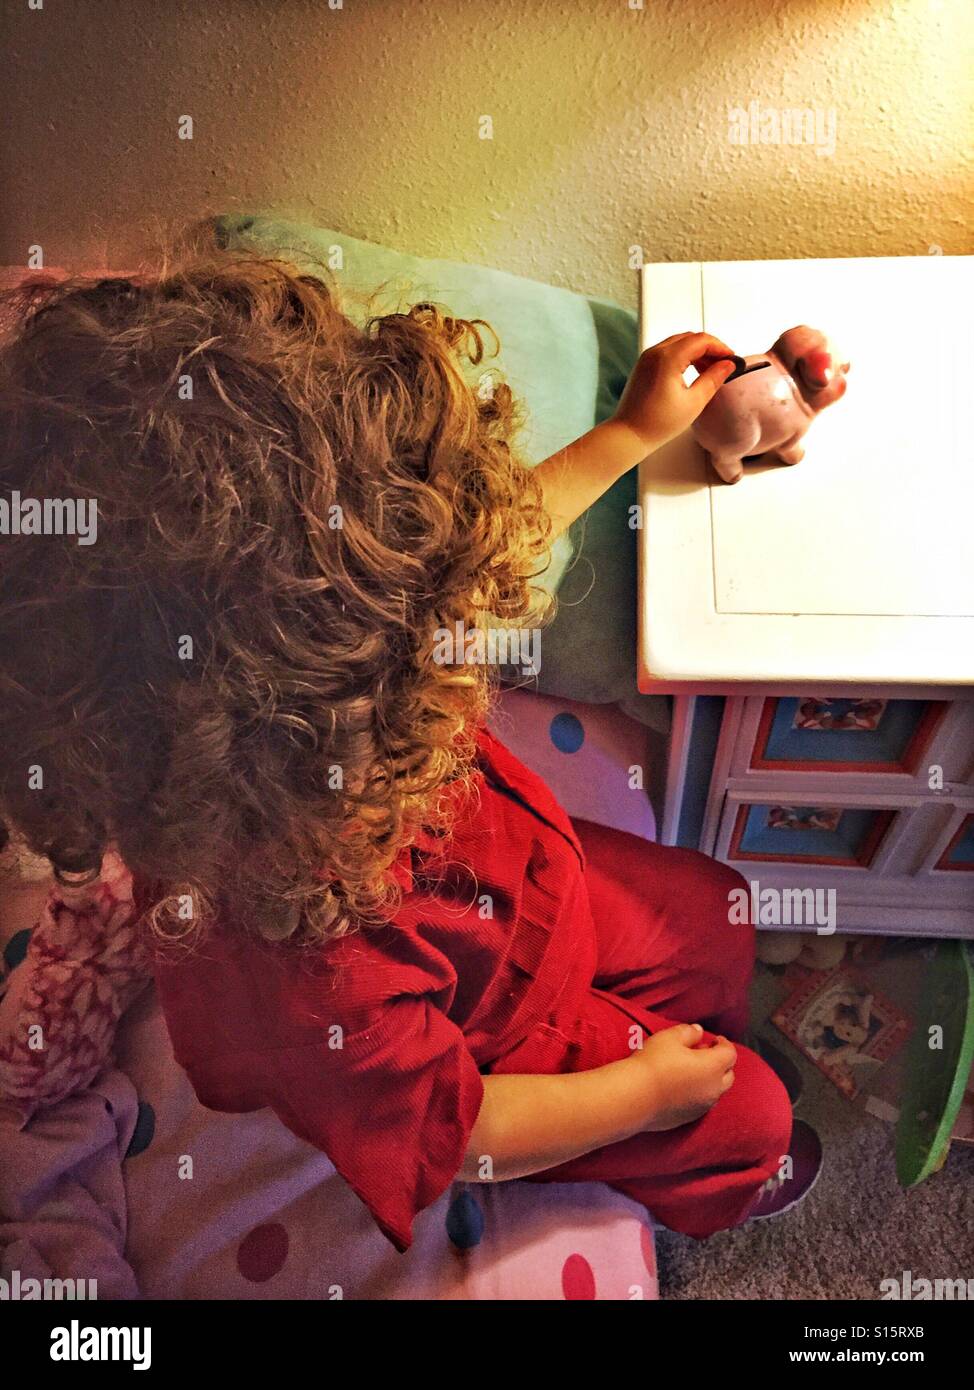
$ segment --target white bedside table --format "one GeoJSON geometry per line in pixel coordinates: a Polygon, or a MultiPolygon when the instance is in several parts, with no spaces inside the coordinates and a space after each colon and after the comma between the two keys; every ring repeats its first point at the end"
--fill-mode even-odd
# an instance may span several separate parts
{"type": "Polygon", "coordinates": [[[710,330],[743,354],[767,349],[785,328],[803,322],[826,330],[852,363],[847,396],[812,422],[803,462],[795,467],[754,465],[734,488],[716,478],[689,432],[645,462],[640,471],[639,685],[643,691],[676,695],[661,839],[698,846],[767,886],[836,888],[840,930],[974,936],[974,353],[968,324],[974,285],[974,257],[925,257],[649,265],[642,270],[640,304],[642,346],[688,328],[710,330]]]}

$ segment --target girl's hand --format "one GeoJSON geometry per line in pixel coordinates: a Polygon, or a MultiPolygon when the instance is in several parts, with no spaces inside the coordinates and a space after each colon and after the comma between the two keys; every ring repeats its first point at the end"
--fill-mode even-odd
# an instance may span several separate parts
{"type": "Polygon", "coordinates": [[[719,1037],[710,1045],[700,1045],[704,1029],[698,1024],[679,1024],[661,1031],[646,1039],[642,1048],[634,1053],[631,1064],[643,1067],[647,1101],[645,1131],[668,1130],[698,1119],[709,1110],[733,1084],[736,1050],[726,1038],[719,1037]]]}
{"type": "Polygon", "coordinates": [[[642,353],[630,377],[614,417],[616,421],[627,426],[645,446],[645,453],[651,453],[680,434],[694,421],[735,368],[730,347],[709,334],[688,332],[672,336],[642,353]],[[701,373],[689,387],[683,381],[683,373],[691,364],[701,373]],[[714,363],[713,357],[724,359],[714,363]]]}
{"type": "Polygon", "coordinates": [[[706,333],[683,333],[668,339],[644,352],[635,366],[615,414],[537,466],[535,476],[543,488],[545,506],[551,521],[550,539],[559,535],[631,468],[680,433],[692,422],[735,368],[730,347],[706,333]],[[687,388],[682,373],[692,364],[702,374],[687,388]]]}

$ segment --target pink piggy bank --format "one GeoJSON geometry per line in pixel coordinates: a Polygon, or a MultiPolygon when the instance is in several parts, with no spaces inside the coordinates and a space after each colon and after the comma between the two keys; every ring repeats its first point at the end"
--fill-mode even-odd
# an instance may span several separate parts
{"type": "Polygon", "coordinates": [[[825,335],[804,325],[786,330],[767,354],[746,357],[738,362],[738,373],[723,385],[690,428],[698,442],[708,453],[716,473],[727,483],[737,483],[743,475],[743,460],[766,454],[775,455],[783,464],[797,464],[805,454],[801,442],[816,413],[843,397],[850,362],[842,361],[825,335]]]}

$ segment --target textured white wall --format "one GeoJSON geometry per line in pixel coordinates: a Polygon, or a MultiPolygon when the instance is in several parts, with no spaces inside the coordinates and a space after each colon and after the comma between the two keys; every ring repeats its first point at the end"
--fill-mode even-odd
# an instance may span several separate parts
{"type": "Polygon", "coordinates": [[[413,252],[476,261],[634,303],[628,248],[639,243],[649,259],[745,258],[969,252],[973,176],[971,156],[972,14],[971,0],[695,0],[645,0],[643,11],[622,0],[347,0],[339,10],[317,0],[43,0],[42,10],[28,10],[29,0],[0,0],[11,79],[0,96],[3,131],[0,261],[23,264],[30,244],[41,244],[48,264],[129,264],[145,244],[146,222],[229,210],[270,211],[304,217],[413,252]],[[837,123],[834,154],[783,145],[736,146],[728,138],[728,108],[755,101],[762,110],[810,106],[837,123]],[[194,118],[194,140],[177,139],[177,121],[187,113],[194,118]],[[493,120],[493,140],[479,139],[479,119],[493,120]]]}

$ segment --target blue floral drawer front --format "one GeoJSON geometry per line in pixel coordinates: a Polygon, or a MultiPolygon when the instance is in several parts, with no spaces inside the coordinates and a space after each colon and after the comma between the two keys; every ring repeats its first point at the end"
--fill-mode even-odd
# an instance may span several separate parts
{"type": "Polygon", "coordinates": [[[894,811],[878,809],[845,809],[816,806],[797,807],[772,804],[747,804],[740,807],[733,829],[728,854],[729,860],[751,860],[859,867],[868,867],[895,815],[894,811]]]}
{"type": "Polygon", "coordinates": [[[949,706],[948,702],[865,698],[802,697],[798,698],[766,698],[750,763],[753,769],[810,771],[915,773],[949,706]]]}
{"type": "Polygon", "coordinates": [[[945,870],[974,872],[974,812],[965,817],[954,836],[935,866],[939,870],[945,870]]]}

